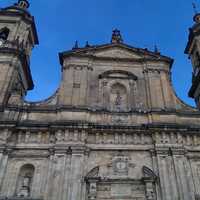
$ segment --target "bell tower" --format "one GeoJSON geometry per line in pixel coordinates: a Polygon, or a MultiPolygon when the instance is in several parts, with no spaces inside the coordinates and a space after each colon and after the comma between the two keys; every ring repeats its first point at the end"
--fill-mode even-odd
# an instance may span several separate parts
{"type": "MultiPolygon", "coordinates": [[[[189,92],[189,97],[194,98],[196,104],[199,109],[200,109],[200,13],[197,12],[196,9],[195,10],[195,15],[193,18],[194,24],[189,30],[189,36],[187,45],[185,51],[186,54],[188,54],[189,58],[191,61],[193,68],[192,81],[192,85],[189,92]]],[[[194,7],[195,8],[195,5],[194,7]]]]}
{"type": "Polygon", "coordinates": [[[31,52],[34,46],[38,44],[38,40],[36,28],[33,15],[32,17],[28,10],[30,3],[26,0],[18,0],[18,2],[11,6],[4,8],[0,10],[0,95],[0,107],[4,106],[8,104],[20,105],[23,101],[23,97],[25,96],[27,91],[33,89],[33,83],[30,70],[30,58],[31,52]]]}

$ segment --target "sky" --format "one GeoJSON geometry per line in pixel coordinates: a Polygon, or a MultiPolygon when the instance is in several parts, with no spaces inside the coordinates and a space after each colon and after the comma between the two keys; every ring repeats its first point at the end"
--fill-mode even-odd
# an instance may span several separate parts
{"type": "MultiPolygon", "coordinates": [[[[193,22],[192,20],[194,13],[192,6],[192,2],[196,3],[200,11],[200,0],[122,0],[29,0],[31,5],[29,9],[31,13],[35,18],[40,44],[34,48],[31,59],[31,70],[34,82],[35,88],[27,94],[26,99],[29,101],[40,101],[52,95],[59,86],[61,75],[61,67],[59,63],[58,53],[63,51],[70,50],[77,39],[80,46],[84,46],[87,40],[92,45],[109,43],[111,38],[112,30],[116,28],[120,29],[125,43],[135,47],[146,48],[153,50],[155,45],[157,45],[161,53],[174,59],[174,64],[172,70],[172,75],[173,85],[178,97],[188,104],[194,106],[194,101],[187,95],[191,85],[192,67],[189,59],[184,53],[188,37],[188,28],[192,26],[193,22]]],[[[16,2],[18,0],[0,0],[0,7],[6,7],[16,2]]]]}

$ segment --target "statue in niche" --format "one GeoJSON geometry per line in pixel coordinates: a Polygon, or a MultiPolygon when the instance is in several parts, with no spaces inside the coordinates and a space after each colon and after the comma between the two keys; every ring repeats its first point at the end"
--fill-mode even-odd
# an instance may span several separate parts
{"type": "Polygon", "coordinates": [[[116,106],[120,106],[122,102],[122,98],[119,90],[118,92],[117,90],[116,95],[115,104],[116,106]]]}
{"type": "Polygon", "coordinates": [[[30,174],[24,174],[26,175],[22,178],[22,182],[21,187],[18,194],[19,197],[28,197],[30,196],[30,192],[31,186],[32,178],[30,174]]]}
{"type": "Polygon", "coordinates": [[[110,106],[112,110],[119,111],[123,111],[127,110],[127,94],[126,87],[123,85],[119,83],[114,84],[111,88],[110,97],[110,106]]]}

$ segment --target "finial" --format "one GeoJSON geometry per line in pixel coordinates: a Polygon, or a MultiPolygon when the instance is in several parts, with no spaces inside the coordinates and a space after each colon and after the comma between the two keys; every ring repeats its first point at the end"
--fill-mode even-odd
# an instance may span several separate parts
{"type": "Polygon", "coordinates": [[[192,4],[195,15],[199,12],[197,12],[197,7],[195,3],[193,2],[192,4]]]}
{"type": "Polygon", "coordinates": [[[193,18],[193,21],[197,23],[200,23],[200,13],[198,12],[196,4],[193,2],[192,4],[195,15],[193,18]]]}
{"type": "Polygon", "coordinates": [[[154,52],[158,54],[160,53],[157,45],[155,45],[154,48],[154,52]]]}
{"type": "Polygon", "coordinates": [[[112,35],[111,43],[123,43],[123,41],[120,31],[118,29],[114,29],[112,35]]]}
{"type": "Polygon", "coordinates": [[[74,47],[71,49],[78,49],[79,48],[78,41],[76,39],[74,47]]]}
{"type": "Polygon", "coordinates": [[[29,8],[30,4],[28,1],[29,0],[18,0],[18,2],[17,6],[19,6],[21,8],[25,9],[29,8]]]}
{"type": "Polygon", "coordinates": [[[86,45],[85,46],[86,48],[90,47],[89,43],[90,42],[86,41],[86,45]]]}

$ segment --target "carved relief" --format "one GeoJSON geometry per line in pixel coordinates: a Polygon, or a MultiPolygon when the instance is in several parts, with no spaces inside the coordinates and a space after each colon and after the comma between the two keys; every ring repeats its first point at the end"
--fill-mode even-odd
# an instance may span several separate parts
{"type": "Polygon", "coordinates": [[[121,157],[123,156],[114,158],[113,163],[113,168],[114,174],[121,175],[128,175],[129,166],[128,165],[128,158],[126,157],[121,157]]]}
{"type": "Polygon", "coordinates": [[[12,133],[10,130],[6,129],[4,131],[3,129],[0,133],[0,144],[2,144],[6,143],[9,138],[11,137],[12,133]]]}
{"type": "Polygon", "coordinates": [[[98,178],[99,174],[99,166],[98,166],[94,168],[86,175],[86,179],[93,178],[98,178]]]}
{"type": "Polygon", "coordinates": [[[97,144],[104,144],[127,145],[131,145],[129,144],[135,145],[139,145],[143,144],[147,145],[149,144],[153,144],[152,137],[150,134],[145,134],[142,132],[133,132],[125,131],[124,129],[124,132],[118,131],[117,130],[115,131],[106,133],[105,131],[104,133],[102,132],[90,133],[88,136],[88,143],[97,144]]]}
{"type": "MultiPolygon", "coordinates": [[[[88,135],[87,130],[71,130],[65,129],[67,130],[59,130],[55,132],[50,133],[49,131],[28,131],[22,130],[16,131],[14,135],[10,130],[2,130],[0,134],[0,143],[10,142],[15,141],[19,144],[28,143],[37,144],[68,143],[66,142],[84,143],[86,142],[94,144],[117,144],[115,145],[127,144],[125,145],[132,144],[136,145],[145,144],[153,144],[153,139],[156,144],[179,144],[187,146],[200,146],[200,135],[193,133],[187,136],[185,133],[175,132],[170,132],[164,131],[160,132],[156,132],[152,134],[145,134],[142,132],[132,132],[123,130],[124,132],[119,131],[106,133],[98,132],[93,133],[88,135]]],[[[113,124],[126,124],[127,120],[128,120],[126,116],[121,115],[117,116],[115,115],[112,119],[113,124]]]]}
{"type": "Polygon", "coordinates": [[[94,168],[86,175],[86,180],[88,184],[88,199],[91,200],[95,200],[97,196],[97,184],[99,181],[100,180],[99,175],[99,166],[98,166],[94,168]]]}
{"type": "Polygon", "coordinates": [[[149,200],[155,200],[156,198],[155,188],[154,184],[157,178],[157,175],[149,168],[145,166],[144,165],[142,170],[143,170],[144,177],[143,179],[145,183],[146,189],[145,187],[146,195],[146,199],[149,200]]]}
{"type": "Polygon", "coordinates": [[[109,173],[113,173],[110,170],[107,176],[102,175],[107,173],[100,172],[106,169],[102,166],[93,168],[87,175],[86,178],[88,185],[88,199],[96,200],[103,199],[120,199],[124,198],[128,200],[136,199],[147,200],[156,200],[155,186],[155,182],[157,177],[153,171],[149,168],[145,166],[141,169],[143,171],[144,177],[137,180],[127,176],[127,172],[131,166],[130,160],[128,157],[121,155],[122,156],[117,156],[112,159],[112,163],[107,165],[108,169],[110,166],[114,174],[126,175],[119,178],[118,176],[114,177],[109,173]]]}
{"type": "MultiPolygon", "coordinates": [[[[67,130],[58,130],[54,132],[44,131],[19,131],[15,133],[12,137],[16,137],[15,142],[16,140],[18,144],[28,143],[37,144],[60,144],[70,142],[81,143],[86,142],[87,136],[87,132],[84,130],[69,130],[65,129],[67,130]]],[[[4,137],[2,133],[2,141],[5,136],[4,137]]],[[[0,143],[1,141],[1,134],[0,136],[0,143]]]]}
{"type": "Polygon", "coordinates": [[[193,133],[189,134],[185,132],[171,132],[163,131],[161,132],[155,132],[153,135],[154,141],[158,144],[176,144],[188,146],[199,146],[200,144],[200,139],[199,134],[193,133]]]}

